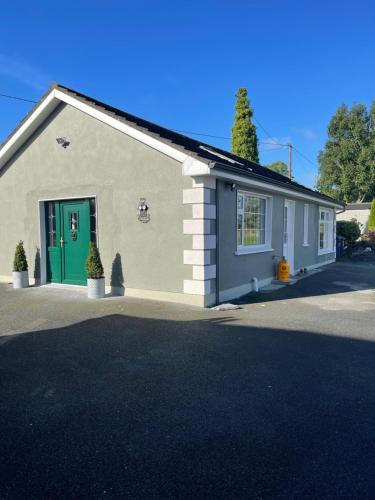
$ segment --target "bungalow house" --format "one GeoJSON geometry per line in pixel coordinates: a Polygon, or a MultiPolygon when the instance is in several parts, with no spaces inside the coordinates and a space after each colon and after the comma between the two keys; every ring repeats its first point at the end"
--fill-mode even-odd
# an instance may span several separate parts
{"type": "Polygon", "coordinates": [[[29,276],[41,284],[86,285],[85,263],[89,241],[96,241],[100,249],[106,275],[106,286],[114,292],[126,295],[206,306],[237,297],[250,291],[256,282],[261,286],[274,279],[276,262],[284,255],[290,263],[292,274],[303,268],[311,269],[335,261],[335,210],[343,208],[340,203],[255,163],[134,116],[56,83],[3,143],[0,150],[0,280],[10,282],[13,254],[18,241],[23,239],[29,260],[29,276]]]}

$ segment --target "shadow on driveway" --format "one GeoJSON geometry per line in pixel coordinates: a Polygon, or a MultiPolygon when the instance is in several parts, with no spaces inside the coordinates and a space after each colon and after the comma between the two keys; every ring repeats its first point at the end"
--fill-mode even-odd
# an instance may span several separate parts
{"type": "Polygon", "coordinates": [[[18,335],[0,348],[0,377],[1,499],[122,498],[141,499],[230,498],[315,499],[372,498],[375,486],[375,429],[374,424],[375,394],[375,343],[322,335],[312,332],[238,326],[230,319],[187,321],[166,321],[119,315],[112,315],[62,328],[18,335]]]}

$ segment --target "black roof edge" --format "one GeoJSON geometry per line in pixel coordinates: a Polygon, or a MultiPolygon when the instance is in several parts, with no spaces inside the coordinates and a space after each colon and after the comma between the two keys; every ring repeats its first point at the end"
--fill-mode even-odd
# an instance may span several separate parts
{"type": "Polygon", "coordinates": [[[267,178],[267,180],[262,176],[253,172],[247,172],[242,169],[240,169],[223,164],[219,162],[213,162],[209,165],[211,169],[215,169],[217,167],[218,170],[224,171],[230,171],[240,176],[250,177],[260,181],[264,184],[272,184],[292,191],[296,191],[309,196],[315,197],[320,199],[340,206],[345,208],[346,204],[323,194],[309,189],[302,186],[300,187],[293,185],[288,186],[285,182],[278,181],[274,179],[267,178]]]}

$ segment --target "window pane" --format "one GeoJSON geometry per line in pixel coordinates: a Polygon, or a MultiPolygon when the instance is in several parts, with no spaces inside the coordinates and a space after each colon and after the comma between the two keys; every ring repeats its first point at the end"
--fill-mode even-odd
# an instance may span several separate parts
{"type": "Polygon", "coordinates": [[[262,199],[260,201],[260,212],[261,214],[265,214],[266,210],[266,200],[262,199]]]}
{"type": "Polygon", "coordinates": [[[237,202],[237,207],[238,211],[237,218],[237,244],[248,246],[265,244],[266,208],[266,200],[256,196],[246,195],[238,195],[237,202]]]}
{"type": "Polygon", "coordinates": [[[320,223],[319,232],[319,245],[320,249],[324,249],[324,223],[320,223]]]}
{"type": "Polygon", "coordinates": [[[76,212],[70,212],[69,214],[70,226],[70,230],[73,231],[77,231],[78,229],[78,213],[76,212]]]}
{"type": "Polygon", "coordinates": [[[91,234],[90,232],[91,237],[90,237],[92,242],[97,243],[97,236],[96,231],[97,231],[96,210],[96,200],[93,198],[89,200],[90,208],[90,228],[91,234]]]}
{"type": "Polygon", "coordinates": [[[55,247],[56,245],[56,224],[55,203],[53,202],[48,202],[47,207],[47,212],[48,216],[47,223],[47,245],[50,247],[55,247]]]}
{"type": "Polygon", "coordinates": [[[237,230],[237,245],[242,245],[242,232],[241,230],[237,230]]]}
{"type": "Polygon", "coordinates": [[[242,210],[243,208],[243,196],[242,194],[238,194],[237,201],[237,208],[238,210],[242,210]]]}

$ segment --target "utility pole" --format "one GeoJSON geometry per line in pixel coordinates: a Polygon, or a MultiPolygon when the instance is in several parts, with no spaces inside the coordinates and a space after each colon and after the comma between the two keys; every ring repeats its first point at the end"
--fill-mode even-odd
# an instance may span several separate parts
{"type": "Polygon", "coordinates": [[[288,170],[288,175],[291,180],[292,178],[292,149],[293,147],[291,143],[288,144],[289,153],[288,170]]]}

